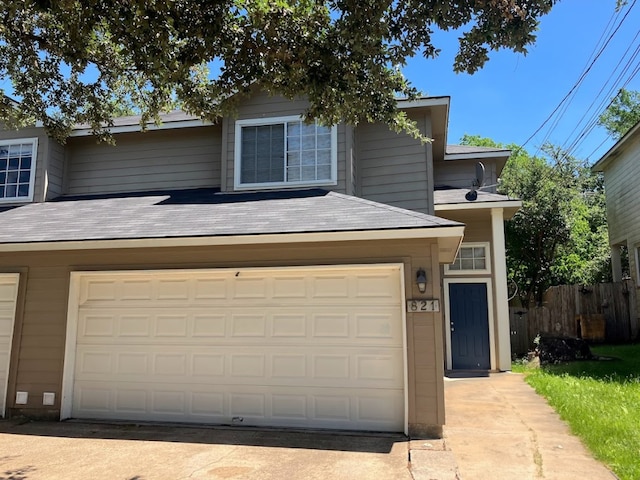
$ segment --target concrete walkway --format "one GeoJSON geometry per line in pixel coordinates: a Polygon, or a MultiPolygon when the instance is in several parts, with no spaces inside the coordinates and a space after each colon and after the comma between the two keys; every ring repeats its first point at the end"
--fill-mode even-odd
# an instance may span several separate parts
{"type": "Polygon", "coordinates": [[[571,434],[568,427],[542,397],[538,396],[519,374],[503,373],[480,378],[445,379],[446,423],[443,442],[411,441],[411,459],[415,478],[421,480],[446,480],[459,478],[463,480],[507,479],[522,480],[536,479],[555,480],[611,480],[617,477],[603,465],[594,459],[577,437],[571,434]]]}

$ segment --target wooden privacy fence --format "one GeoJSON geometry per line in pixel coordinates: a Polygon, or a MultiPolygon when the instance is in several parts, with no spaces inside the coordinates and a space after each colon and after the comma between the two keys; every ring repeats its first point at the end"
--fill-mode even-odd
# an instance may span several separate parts
{"type": "Polygon", "coordinates": [[[511,347],[513,355],[521,356],[533,348],[533,340],[540,333],[577,337],[582,336],[586,339],[593,339],[610,343],[628,342],[638,339],[639,327],[636,305],[636,289],[632,280],[626,280],[621,282],[592,285],[567,285],[552,287],[545,292],[542,306],[526,308],[510,306],[511,347]],[[600,323],[602,327],[604,338],[600,334],[600,323]]]}

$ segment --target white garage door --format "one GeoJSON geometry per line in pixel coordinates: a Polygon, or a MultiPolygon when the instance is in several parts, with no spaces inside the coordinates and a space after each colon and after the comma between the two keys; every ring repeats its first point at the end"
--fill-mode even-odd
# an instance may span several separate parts
{"type": "Polygon", "coordinates": [[[8,374],[12,341],[18,288],[19,274],[0,274],[0,416],[4,417],[6,408],[6,403],[8,374]]]}
{"type": "Polygon", "coordinates": [[[399,266],[357,266],[337,268],[324,267],[236,270],[82,273],[74,273],[71,292],[75,315],[70,315],[69,333],[76,352],[68,352],[66,371],[62,417],[117,419],[395,431],[403,431],[405,422],[404,365],[405,358],[400,271],[399,266]]]}

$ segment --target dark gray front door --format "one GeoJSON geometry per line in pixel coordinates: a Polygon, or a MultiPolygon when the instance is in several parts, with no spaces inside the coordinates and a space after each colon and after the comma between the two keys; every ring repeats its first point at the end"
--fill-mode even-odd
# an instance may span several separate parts
{"type": "Polygon", "coordinates": [[[490,369],[489,325],[487,295],[487,283],[449,283],[450,318],[452,362],[452,369],[490,369]]]}

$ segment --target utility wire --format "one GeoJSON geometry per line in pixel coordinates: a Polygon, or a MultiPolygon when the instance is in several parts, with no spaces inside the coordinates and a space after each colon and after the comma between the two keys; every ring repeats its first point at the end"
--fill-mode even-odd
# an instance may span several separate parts
{"type": "MultiPolygon", "coordinates": [[[[628,74],[629,70],[640,54],[640,43],[632,55],[611,85],[605,94],[601,96],[609,82],[609,79],[602,87],[569,136],[563,145],[568,155],[573,151],[576,150],[582,139],[598,125],[601,114],[613,104],[618,92],[626,87],[638,73],[640,67],[637,63],[634,70],[623,81],[623,77],[628,74]],[[571,137],[582,123],[587,115],[592,109],[596,102],[600,97],[601,99],[599,103],[589,118],[585,126],[583,126],[578,135],[571,141],[571,137]],[[568,141],[570,146],[565,147],[568,141]]],[[[614,70],[615,72],[622,62],[620,61],[614,70]]]]}
{"type": "Polygon", "coordinates": [[[576,95],[580,85],[586,76],[589,66],[593,62],[597,59],[596,52],[602,52],[605,47],[605,38],[610,38],[614,27],[616,17],[619,13],[619,11],[613,11],[608,22],[595,45],[584,66],[580,78],[578,87],[570,95],[568,101],[564,103],[562,108],[549,128],[543,140],[539,144],[536,154],[539,152],[540,146],[546,143],[551,133],[558,125],[561,119],[565,114],[576,95]]]}
{"type": "Polygon", "coordinates": [[[619,30],[627,18],[630,12],[636,3],[637,0],[633,0],[633,4],[628,8],[623,17],[597,53],[587,68],[583,72],[565,96],[538,128],[534,132],[521,146],[524,147],[535,137],[554,116],[567,100],[580,85],[591,70],[596,62],[600,57],[613,38],[619,30]]]}
{"type": "MultiPolygon", "coordinates": [[[[562,147],[565,148],[566,144],[571,138],[581,124],[592,109],[598,100],[604,92],[612,77],[609,77],[594,97],[589,106],[580,119],[575,125],[573,129],[569,134],[567,140],[563,143],[562,147]]],[[[604,98],[609,99],[614,90],[619,83],[623,75],[628,71],[629,67],[638,55],[640,51],[640,45],[639,45],[628,61],[623,69],[612,84],[610,90],[605,94],[604,98]]],[[[618,70],[623,60],[627,55],[631,49],[633,44],[638,38],[640,35],[640,31],[638,31],[613,70],[614,72],[618,70]]],[[[597,107],[595,114],[599,117],[601,109],[597,107]]]]}

